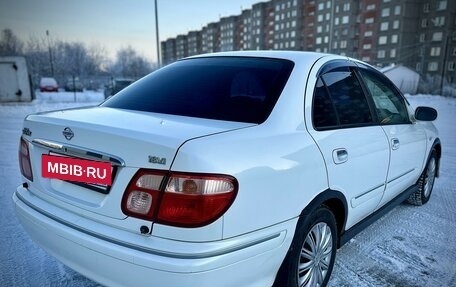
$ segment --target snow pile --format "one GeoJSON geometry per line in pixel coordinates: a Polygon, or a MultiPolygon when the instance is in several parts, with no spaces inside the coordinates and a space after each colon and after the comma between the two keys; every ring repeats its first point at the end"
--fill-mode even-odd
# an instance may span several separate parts
{"type": "Polygon", "coordinates": [[[85,102],[100,102],[104,100],[104,95],[102,92],[90,91],[86,91],[82,92],[36,92],[36,99],[41,102],[55,103],[60,102],[74,102],[78,103],[85,102]]]}

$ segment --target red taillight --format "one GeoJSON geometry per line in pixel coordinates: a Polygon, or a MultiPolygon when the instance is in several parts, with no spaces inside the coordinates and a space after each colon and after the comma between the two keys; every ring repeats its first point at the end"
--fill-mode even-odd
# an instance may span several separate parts
{"type": "Polygon", "coordinates": [[[155,171],[139,170],[130,182],[124,195],[122,201],[122,211],[127,215],[148,220],[153,220],[156,209],[157,210],[161,194],[160,187],[165,176],[166,175],[155,171]]]}
{"type": "Polygon", "coordinates": [[[21,137],[19,148],[19,163],[22,175],[31,181],[33,181],[33,176],[30,159],[30,155],[28,145],[26,141],[22,138],[21,137]]]}
{"type": "Polygon", "coordinates": [[[227,210],[234,200],[238,189],[237,181],[232,176],[219,175],[184,173],[172,173],[168,175],[154,171],[140,170],[130,183],[123,197],[122,204],[122,209],[125,214],[135,217],[153,221],[159,223],[175,226],[186,227],[200,227],[211,223],[219,218],[227,210]]]}

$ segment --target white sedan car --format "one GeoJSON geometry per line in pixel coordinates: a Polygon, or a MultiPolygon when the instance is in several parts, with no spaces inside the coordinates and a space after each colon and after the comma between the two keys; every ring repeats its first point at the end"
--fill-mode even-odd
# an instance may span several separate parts
{"type": "Polygon", "coordinates": [[[384,76],[369,65],[347,57],[307,52],[262,51],[220,53],[198,56],[178,61],[143,78],[96,107],[65,110],[30,115],[25,118],[19,150],[19,158],[23,181],[13,196],[18,218],[31,237],[46,250],[65,264],[84,275],[107,286],[203,287],[264,286],[326,286],[331,273],[337,249],[369,224],[404,200],[420,206],[429,200],[439,168],[441,146],[437,131],[432,122],[438,115],[434,108],[422,107],[413,110],[398,89],[384,76]]]}

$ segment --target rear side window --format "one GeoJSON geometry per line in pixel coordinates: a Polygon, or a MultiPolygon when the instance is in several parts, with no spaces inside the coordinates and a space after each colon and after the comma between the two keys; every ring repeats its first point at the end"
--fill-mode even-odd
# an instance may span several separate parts
{"type": "Polygon", "coordinates": [[[322,128],[336,127],[338,124],[338,120],[336,112],[326,87],[320,77],[317,82],[315,89],[314,95],[313,112],[313,122],[315,127],[322,128]]]}
{"type": "Polygon", "coordinates": [[[294,65],[292,61],[277,59],[245,57],[209,57],[183,60],[170,65],[151,74],[129,86],[101,105],[102,106],[116,108],[150,112],[202,118],[231,121],[254,123],[261,123],[265,121],[271,112],[286,83],[294,65]]]}
{"type": "Polygon", "coordinates": [[[373,118],[366,98],[360,83],[354,72],[347,67],[341,67],[320,76],[315,87],[313,105],[313,124],[316,129],[325,129],[341,127],[350,127],[368,125],[373,123],[373,118]]]}

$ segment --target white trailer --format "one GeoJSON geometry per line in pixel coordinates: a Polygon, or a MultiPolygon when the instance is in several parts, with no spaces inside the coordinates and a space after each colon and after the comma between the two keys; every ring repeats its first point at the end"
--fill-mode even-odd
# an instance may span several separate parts
{"type": "Polygon", "coordinates": [[[0,57],[0,102],[15,102],[32,101],[32,91],[30,85],[29,77],[27,69],[26,61],[24,57],[0,57]]]}

